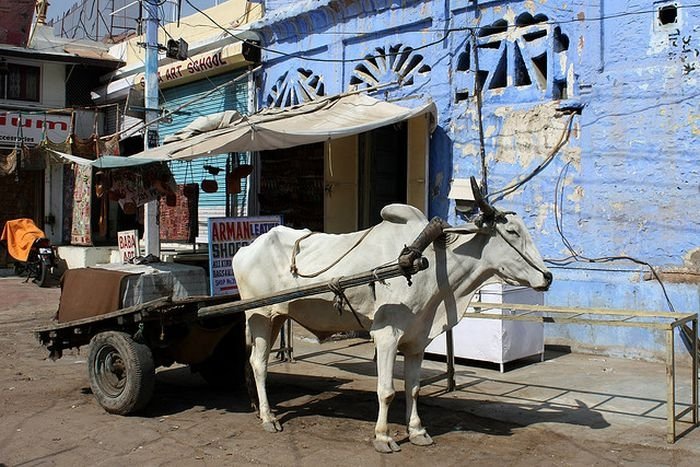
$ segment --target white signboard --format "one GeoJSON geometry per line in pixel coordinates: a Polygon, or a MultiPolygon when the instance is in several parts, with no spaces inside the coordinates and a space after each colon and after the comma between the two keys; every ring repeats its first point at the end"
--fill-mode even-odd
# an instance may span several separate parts
{"type": "Polygon", "coordinates": [[[140,255],[139,251],[138,234],[137,230],[131,230],[127,231],[122,231],[118,232],[118,244],[121,262],[124,264],[129,263],[136,257],[140,255]]]}
{"type": "Polygon", "coordinates": [[[209,237],[209,256],[210,292],[212,296],[233,294],[238,291],[230,261],[239,249],[249,244],[257,237],[267,232],[274,227],[282,223],[281,216],[263,216],[261,217],[210,218],[208,223],[209,237]]]}
{"type": "Polygon", "coordinates": [[[21,142],[29,146],[34,146],[42,141],[42,136],[45,132],[47,138],[53,142],[63,142],[67,140],[69,135],[71,118],[70,115],[52,114],[21,114],[16,111],[11,111],[0,109],[0,145],[13,145],[21,142]]]}

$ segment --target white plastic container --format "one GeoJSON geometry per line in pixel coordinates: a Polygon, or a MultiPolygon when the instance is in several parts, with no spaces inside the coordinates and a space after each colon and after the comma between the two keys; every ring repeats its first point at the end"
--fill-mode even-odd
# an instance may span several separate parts
{"type": "MultiPolygon", "coordinates": [[[[535,355],[544,356],[544,323],[495,319],[464,318],[453,328],[454,348],[455,357],[460,358],[490,362],[499,364],[501,373],[506,363],[535,355]]],[[[525,287],[516,287],[500,283],[492,283],[483,286],[475,295],[473,302],[479,301],[491,303],[544,305],[544,293],[525,287]]],[[[426,353],[446,356],[445,332],[432,341],[426,349],[426,353]]],[[[508,310],[492,309],[482,312],[494,314],[512,313],[508,310]]]]}

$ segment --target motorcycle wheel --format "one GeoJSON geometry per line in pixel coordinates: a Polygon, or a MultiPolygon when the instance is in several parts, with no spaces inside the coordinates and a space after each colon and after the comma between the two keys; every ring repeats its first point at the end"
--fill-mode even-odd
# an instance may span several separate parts
{"type": "Polygon", "coordinates": [[[49,261],[43,258],[41,258],[38,268],[36,282],[39,287],[47,287],[51,276],[51,265],[49,261]]]}

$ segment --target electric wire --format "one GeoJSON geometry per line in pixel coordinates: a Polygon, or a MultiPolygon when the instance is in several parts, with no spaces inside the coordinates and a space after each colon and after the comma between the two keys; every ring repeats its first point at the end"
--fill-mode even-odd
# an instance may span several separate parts
{"type": "Polygon", "coordinates": [[[626,255],[607,256],[591,258],[577,252],[569,240],[564,233],[563,222],[563,211],[562,207],[563,203],[564,189],[563,181],[572,162],[568,161],[562,168],[557,179],[554,196],[554,211],[555,225],[557,232],[563,243],[569,253],[568,257],[561,259],[544,259],[547,263],[559,266],[565,266],[575,262],[590,263],[609,263],[617,261],[626,261],[647,267],[660,286],[665,300],[670,312],[675,312],[675,308],[671,300],[664,283],[657,271],[649,262],[626,255]]]}
{"type": "MultiPolygon", "coordinates": [[[[656,13],[658,10],[641,9],[643,10],[629,11],[594,17],[573,18],[567,19],[551,20],[535,23],[537,25],[555,25],[575,23],[598,22],[606,20],[638,15],[651,14],[656,13]]],[[[434,34],[438,32],[446,33],[446,36],[453,32],[473,30],[478,30],[485,26],[464,26],[455,28],[434,30],[410,31],[414,33],[434,34]]],[[[86,37],[92,38],[88,32],[83,18],[73,28],[71,39],[77,36],[77,29],[81,29],[86,37]]],[[[330,35],[347,34],[366,35],[367,31],[351,31],[345,30],[341,32],[314,32],[315,35],[330,35]]],[[[63,23],[66,17],[75,11],[81,10],[81,16],[89,0],[83,0],[75,10],[68,10],[61,19],[63,23]]],[[[700,7],[700,3],[694,3],[683,5],[674,5],[676,9],[692,9],[700,7]]],[[[234,35],[229,30],[223,27],[206,15],[211,22],[218,28],[230,35],[234,35]]],[[[192,3],[188,0],[185,1],[197,12],[203,13],[204,11],[192,3]]],[[[262,49],[283,55],[294,55],[268,48],[262,49]]],[[[568,12],[573,10],[555,7],[548,7],[551,9],[568,12]]],[[[509,24],[503,27],[510,28],[521,27],[515,24],[509,24]]],[[[300,56],[308,60],[323,60],[317,58],[300,56]]],[[[161,6],[169,2],[165,1],[161,1],[156,4],[161,6]]],[[[62,25],[62,31],[61,36],[65,32],[64,25],[62,25]]],[[[94,0],[90,9],[94,11],[94,0]]],[[[472,7],[467,7],[468,12],[474,9],[472,7]]],[[[452,21],[452,17],[444,22],[447,23],[452,21]]],[[[350,59],[353,60],[363,60],[361,59],[350,59]]]]}

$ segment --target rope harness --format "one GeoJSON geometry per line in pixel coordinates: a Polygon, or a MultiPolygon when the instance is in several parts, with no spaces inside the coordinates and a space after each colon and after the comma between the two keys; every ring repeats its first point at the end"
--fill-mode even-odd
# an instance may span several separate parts
{"type": "MultiPolygon", "coordinates": [[[[302,241],[319,232],[311,232],[301,237],[295,241],[291,257],[290,272],[295,276],[305,278],[314,278],[326,272],[335,266],[364,241],[369,234],[374,228],[373,226],[363,233],[360,237],[351,247],[328,266],[313,273],[307,274],[299,272],[296,262],[297,255],[300,251],[300,245],[302,241]]],[[[362,329],[366,329],[362,324],[358,315],[345,294],[343,289],[340,285],[340,278],[333,278],[327,284],[329,290],[334,293],[334,308],[338,311],[338,315],[342,315],[344,302],[348,307],[359,325],[362,329]]],[[[373,283],[370,286],[374,292],[373,283]]]]}
{"type": "Polygon", "coordinates": [[[360,244],[369,234],[374,228],[374,226],[363,233],[363,234],[350,249],[349,249],[328,266],[314,273],[304,274],[299,272],[296,263],[296,257],[300,250],[300,243],[311,236],[319,232],[311,232],[303,236],[296,240],[293,249],[291,259],[290,271],[293,275],[304,278],[313,278],[329,270],[336,265],[360,244]]]}

